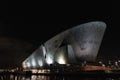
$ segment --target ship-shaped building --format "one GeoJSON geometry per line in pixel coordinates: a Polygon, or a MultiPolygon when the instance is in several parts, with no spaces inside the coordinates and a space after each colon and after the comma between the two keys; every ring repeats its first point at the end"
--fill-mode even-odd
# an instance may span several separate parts
{"type": "Polygon", "coordinates": [[[75,64],[82,66],[82,68],[81,69],[85,71],[85,70],[89,70],[88,71],[92,69],[94,70],[99,69],[104,69],[104,67],[100,67],[96,65],[89,65],[88,66],[89,62],[93,62],[93,64],[96,60],[97,55],[103,38],[106,27],[106,24],[103,22],[99,21],[95,21],[93,22],[89,22],[84,24],[78,25],[61,33],[60,33],[47,41],[39,46],[26,60],[22,63],[24,69],[28,70],[33,69],[39,69],[48,68],[52,65],[53,66],[64,65],[68,66],[73,65],[77,65],[75,64]],[[86,62],[88,63],[87,66],[82,64],[82,63],[86,62]]]}

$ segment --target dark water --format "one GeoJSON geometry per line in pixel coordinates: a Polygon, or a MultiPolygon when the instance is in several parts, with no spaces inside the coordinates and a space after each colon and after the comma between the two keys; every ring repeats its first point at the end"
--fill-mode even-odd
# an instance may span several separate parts
{"type": "Polygon", "coordinates": [[[50,76],[36,75],[29,76],[19,75],[0,75],[0,80],[120,80],[120,76],[118,79],[118,77],[114,78],[116,77],[112,78],[108,77],[89,77],[85,76],[87,77],[73,76],[59,76],[53,75],[55,76],[50,76]]]}

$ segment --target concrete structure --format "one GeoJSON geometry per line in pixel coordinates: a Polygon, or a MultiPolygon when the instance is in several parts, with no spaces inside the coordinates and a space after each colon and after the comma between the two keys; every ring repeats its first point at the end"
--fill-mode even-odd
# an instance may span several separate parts
{"type": "Polygon", "coordinates": [[[95,61],[103,36],[106,28],[106,24],[104,22],[96,21],[95,22],[91,22],[79,25],[65,31],[57,35],[44,43],[37,49],[22,63],[24,68],[28,69],[35,68],[43,68],[45,66],[49,66],[51,64],[56,64],[54,63],[63,64],[71,64],[78,63],[78,64],[82,61],[95,61]]]}

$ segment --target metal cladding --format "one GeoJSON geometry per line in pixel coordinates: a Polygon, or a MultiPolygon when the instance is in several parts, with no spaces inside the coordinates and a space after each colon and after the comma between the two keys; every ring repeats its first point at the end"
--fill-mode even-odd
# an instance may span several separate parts
{"type": "Polygon", "coordinates": [[[43,66],[43,67],[47,65],[56,63],[56,62],[60,64],[75,63],[80,63],[80,61],[95,61],[95,60],[97,56],[100,45],[106,28],[106,24],[103,22],[97,21],[95,22],[91,22],[79,25],[70,29],[66,30],[66,31],[61,33],[47,41],[43,44],[29,57],[23,62],[23,66],[26,68],[39,68],[43,66]]]}
{"type": "Polygon", "coordinates": [[[94,61],[97,55],[102,39],[104,34],[105,28],[106,25],[104,23],[98,22],[90,22],[92,23],[88,23],[81,25],[80,25],[70,30],[69,33],[71,35],[67,35],[69,36],[68,39],[69,37],[69,42],[71,45],[75,54],[76,58],[79,60],[81,60],[94,61]]]}

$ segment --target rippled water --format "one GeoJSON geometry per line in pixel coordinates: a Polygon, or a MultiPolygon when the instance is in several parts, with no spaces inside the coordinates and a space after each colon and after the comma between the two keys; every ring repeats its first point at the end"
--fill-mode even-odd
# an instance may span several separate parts
{"type": "Polygon", "coordinates": [[[0,75],[0,80],[120,80],[120,78],[108,78],[98,77],[94,77],[90,78],[89,76],[89,79],[86,75],[86,77],[72,76],[59,76],[53,75],[55,76],[50,76],[36,75],[29,76],[17,75],[0,75]]]}

